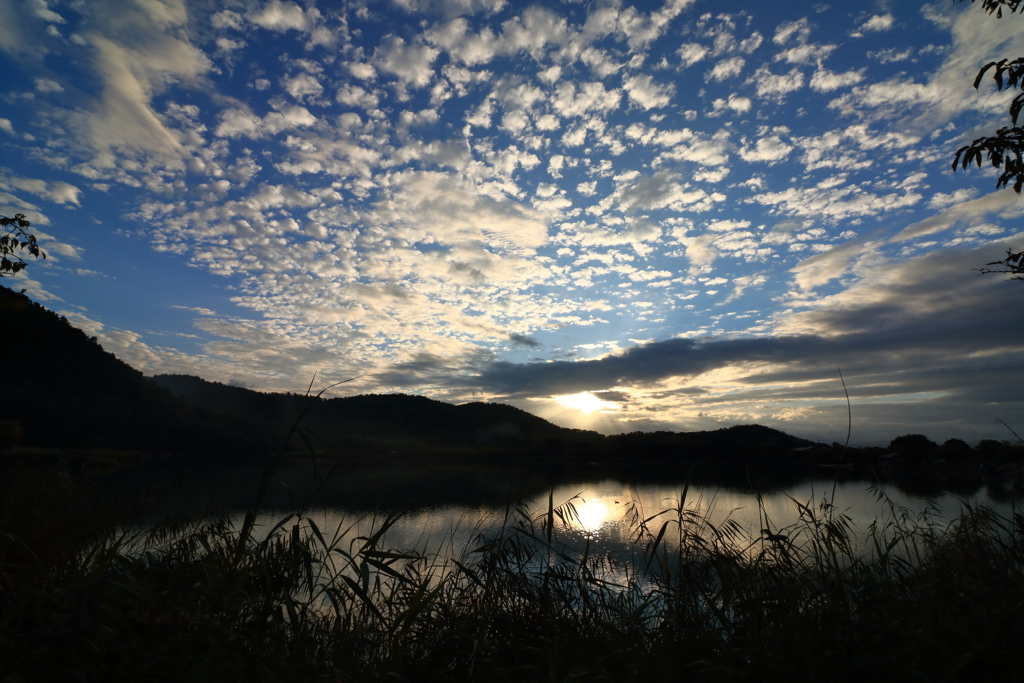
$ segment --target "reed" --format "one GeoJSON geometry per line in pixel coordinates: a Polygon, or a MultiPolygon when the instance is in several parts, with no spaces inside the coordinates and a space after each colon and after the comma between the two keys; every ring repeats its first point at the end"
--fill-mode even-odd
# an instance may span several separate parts
{"type": "Polygon", "coordinates": [[[8,487],[0,530],[0,675],[1,681],[482,681],[983,680],[1008,680],[1020,674],[1024,659],[1024,516],[1015,511],[1007,519],[984,507],[964,506],[959,517],[948,523],[899,509],[878,489],[880,518],[862,531],[826,500],[799,502],[800,521],[780,530],[766,516],[759,536],[728,520],[717,527],[687,504],[686,489],[673,510],[647,517],[637,502],[628,510],[636,559],[626,563],[566,544],[566,530],[578,520],[573,499],[559,504],[550,497],[539,515],[522,503],[508,506],[502,527],[457,550],[395,549],[385,543],[398,514],[382,516],[366,534],[354,536],[350,527],[325,530],[301,512],[258,532],[253,513],[237,528],[227,516],[165,523],[141,530],[126,509],[92,517],[106,522],[82,527],[88,489],[65,472],[21,473],[17,486],[8,487]],[[41,495],[55,481],[61,489],[41,495]]]}

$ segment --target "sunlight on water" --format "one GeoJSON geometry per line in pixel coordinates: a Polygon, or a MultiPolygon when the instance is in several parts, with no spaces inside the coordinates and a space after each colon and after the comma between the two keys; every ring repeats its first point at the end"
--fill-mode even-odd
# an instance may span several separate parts
{"type": "MultiPolygon", "coordinates": [[[[716,528],[731,519],[753,539],[761,536],[761,529],[782,533],[800,520],[798,502],[816,511],[820,502],[833,499],[832,481],[806,482],[759,498],[755,494],[723,488],[689,488],[684,501],[682,487],[647,485],[636,487],[614,480],[556,486],[552,493],[553,505],[564,514],[556,519],[555,537],[566,545],[622,558],[632,555],[640,521],[655,533],[668,522],[664,542],[671,548],[678,542],[678,511],[694,513],[716,528]]],[[[505,506],[474,506],[444,505],[404,511],[385,536],[386,545],[394,549],[415,550],[437,556],[443,564],[445,558],[458,557],[478,546],[481,539],[516,521],[514,515],[507,519],[505,506]]],[[[873,521],[883,522],[904,507],[914,517],[927,509],[936,521],[958,515],[962,501],[948,493],[931,499],[916,498],[894,489],[885,489],[886,499],[879,500],[880,490],[859,482],[836,484],[834,498],[835,512],[849,516],[855,529],[855,546],[861,546],[873,521]]],[[[306,514],[330,542],[339,538],[345,546],[359,544],[359,538],[368,536],[380,526],[388,511],[371,513],[339,507],[321,507],[306,514]]],[[[548,513],[547,495],[526,502],[525,510],[531,519],[542,520],[548,513]]],[[[267,510],[258,518],[264,534],[289,513],[267,510]]],[[[987,503],[1003,514],[1009,514],[1010,504],[995,502],[985,495],[975,495],[962,500],[970,504],[987,503]]]]}
{"type": "Polygon", "coordinates": [[[582,530],[591,534],[599,532],[603,526],[611,521],[611,511],[606,501],[598,498],[592,498],[587,501],[582,501],[575,506],[577,514],[577,520],[582,530]]]}

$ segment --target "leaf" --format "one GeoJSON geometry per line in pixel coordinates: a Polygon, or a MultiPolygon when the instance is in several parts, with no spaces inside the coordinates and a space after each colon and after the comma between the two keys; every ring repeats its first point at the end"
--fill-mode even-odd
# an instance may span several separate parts
{"type": "Polygon", "coordinates": [[[369,609],[380,622],[384,622],[384,618],[369,596],[358,583],[348,576],[342,575],[344,581],[362,601],[365,606],[369,609]]]}
{"type": "Polygon", "coordinates": [[[485,588],[485,586],[476,573],[476,572],[454,559],[452,559],[455,565],[464,573],[476,584],[481,588],[485,588]]]}

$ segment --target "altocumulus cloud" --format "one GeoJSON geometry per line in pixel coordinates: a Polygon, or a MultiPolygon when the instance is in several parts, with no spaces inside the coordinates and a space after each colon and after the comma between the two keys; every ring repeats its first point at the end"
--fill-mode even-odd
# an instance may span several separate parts
{"type": "Polygon", "coordinates": [[[223,4],[171,0],[56,2],[0,2],[0,58],[8,107],[0,121],[5,154],[0,174],[0,213],[27,213],[52,258],[34,264],[17,282],[39,300],[61,303],[110,350],[144,372],[185,372],[265,390],[294,390],[316,371],[328,382],[362,376],[346,390],[414,392],[450,400],[506,400],[565,423],[604,428],[713,428],[742,421],[772,424],[806,435],[830,436],[845,410],[834,367],[843,366],[864,432],[940,430],[993,437],[993,414],[1012,421],[1021,408],[1006,378],[1019,370],[1020,348],[1007,319],[1020,287],[970,273],[1013,245],[1023,206],[1013,192],[993,193],[989,170],[948,174],[951,152],[1006,112],[1007,93],[970,87],[978,66],[998,55],[1024,54],[1024,37],[1013,17],[999,21],[967,2],[802,4],[736,6],[721,14],[710,0],[532,3],[521,0],[396,0],[391,3],[259,0],[223,4]],[[582,394],[580,405],[600,405],[587,423],[557,398],[582,394]]]}
{"type": "MultiPolygon", "coordinates": [[[[858,436],[861,440],[882,439],[912,414],[919,428],[932,427],[935,438],[984,434],[974,424],[1024,412],[1024,401],[1013,380],[1024,367],[1024,343],[1012,312],[1020,305],[1020,284],[987,277],[963,277],[996,249],[1016,243],[1011,240],[979,248],[936,251],[904,261],[877,262],[860,268],[856,283],[835,294],[801,302],[800,309],[779,316],[765,336],[743,338],[672,339],[641,344],[592,360],[520,363],[478,358],[469,372],[453,373],[453,368],[418,368],[407,378],[414,383],[438,383],[458,392],[472,391],[510,401],[583,393],[622,396],[625,389],[634,398],[638,421],[645,422],[644,394],[654,394],[662,412],[676,400],[682,405],[725,408],[740,416],[754,404],[801,405],[840,397],[836,368],[841,365],[856,406],[858,436]],[[680,384],[691,387],[688,392],[659,391],[680,384]],[[899,402],[903,418],[894,419],[892,402],[899,402]],[[720,371],[729,371],[727,381],[715,376],[720,371]],[[716,394],[723,384],[728,386],[728,394],[716,394]],[[916,397],[921,403],[915,407],[907,404],[916,397]]],[[[803,430],[823,431],[805,411],[803,430]]],[[[403,383],[401,370],[386,377],[390,383],[403,383]]],[[[766,421],[785,427],[785,421],[769,417],[766,421]]],[[[834,410],[826,412],[834,423],[834,410]]]]}

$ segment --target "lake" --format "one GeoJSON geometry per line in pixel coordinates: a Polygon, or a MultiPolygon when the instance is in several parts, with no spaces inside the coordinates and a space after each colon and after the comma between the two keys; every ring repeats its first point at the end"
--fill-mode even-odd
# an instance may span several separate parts
{"type": "MultiPolygon", "coordinates": [[[[687,497],[681,509],[699,516],[718,528],[728,519],[754,539],[765,529],[784,532],[801,518],[799,503],[815,510],[826,499],[851,520],[858,545],[874,521],[884,522],[902,514],[913,520],[925,513],[935,522],[957,516],[962,505],[986,505],[1009,517],[1014,504],[1011,486],[996,473],[974,468],[921,470],[901,473],[816,469],[769,469],[740,466],[653,467],[634,463],[523,467],[505,463],[429,462],[400,459],[379,463],[297,459],[281,463],[272,479],[258,524],[265,531],[289,514],[299,512],[328,536],[338,533],[349,539],[366,534],[389,513],[402,511],[399,519],[388,532],[386,546],[406,550],[418,549],[450,556],[468,548],[480,534],[493,533],[504,524],[518,501],[523,503],[519,513],[536,519],[547,513],[549,503],[563,513],[564,523],[557,524],[559,540],[573,547],[618,556],[631,553],[639,519],[655,531],[667,520],[676,518],[684,490],[687,497]]],[[[263,467],[257,463],[189,464],[188,471],[173,463],[149,462],[136,469],[107,476],[101,486],[109,496],[123,497],[147,490],[151,522],[169,516],[225,513],[238,521],[253,506],[263,467]]]]}
{"type": "Polygon", "coordinates": [[[764,680],[810,679],[841,680],[941,678],[961,670],[971,680],[1011,680],[1019,667],[1021,534],[984,512],[948,530],[941,517],[955,515],[960,504],[993,506],[1005,516],[1014,506],[1003,468],[934,467],[876,473],[830,468],[653,465],[637,463],[518,466],[493,462],[434,462],[396,458],[381,462],[288,460],[275,472],[252,538],[235,534],[256,497],[260,464],[142,461],[138,467],[74,481],[61,470],[27,470],[21,480],[12,477],[11,538],[26,538],[24,560],[4,566],[33,617],[16,634],[10,653],[63,650],[44,660],[67,670],[47,678],[63,680],[81,670],[79,652],[140,652],[132,671],[153,671],[176,680],[228,666],[244,652],[246,667],[213,676],[217,681],[244,678],[264,662],[276,681],[294,670],[379,680],[397,669],[407,681],[443,669],[455,680],[672,680],[751,670],[764,680]],[[881,518],[881,552],[857,542],[881,518]],[[827,497],[844,516],[811,516],[815,502],[827,497]],[[369,532],[398,509],[402,513],[382,540],[369,532]],[[199,521],[154,527],[162,518],[186,515],[199,521]],[[551,544],[548,535],[549,510],[562,513],[551,544]],[[89,507],[92,483],[97,497],[119,505],[89,507]],[[937,522],[922,529],[917,516],[925,511],[937,522]],[[136,517],[119,514],[122,501],[139,511],[136,517]],[[681,518],[685,544],[670,523],[681,518]],[[977,654],[965,670],[963,652],[977,654]],[[267,536],[280,519],[283,533],[267,536]],[[506,524],[506,509],[521,506],[506,524]]]}

